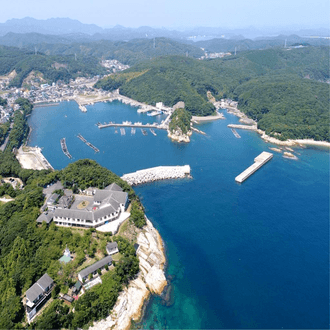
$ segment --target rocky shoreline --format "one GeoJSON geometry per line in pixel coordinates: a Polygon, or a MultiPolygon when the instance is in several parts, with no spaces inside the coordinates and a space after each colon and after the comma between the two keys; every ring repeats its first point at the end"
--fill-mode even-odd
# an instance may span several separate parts
{"type": "Polygon", "coordinates": [[[299,139],[293,140],[289,139],[284,141],[278,139],[267,135],[265,131],[257,128],[257,123],[247,117],[246,115],[236,108],[228,107],[229,108],[228,112],[240,118],[240,122],[246,125],[239,125],[231,124],[227,126],[230,127],[249,130],[256,131],[261,137],[264,141],[278,145],[291,147],[292,146],[302,146],[300,145],[309,146],[313,146],[326,147],[330,148],[330,142],[324,141],[315,141],[311,139],[299,139]]]}
{"type": "Polygon", "coordinates": [[[144,303],[151,294],[161,294],[167,283],[164,270],[166,259],[162,240],[159,234],[150,221],[146,219],[147,224],[137,238],[137,242],[139,246],[137,253],[140,263],[140,271],[136,279],[132,280],[127,287],[121,292],[113,309],[111,314],[106,319],[96,322],[88,330],[103,330],[107,329],[126,330],[130,328],[132,320],[137,321],[141,318],[144,303]]]}
{"type": "Polygon", "coordinates": [[[192,135],[192,131],[191,130],[186,133],[188,134],[183,134],[180,132],[170,132],[168,129],[168,136],[171,140],[179,142],[183,142],[188,143],[190,142],[190,136],[192,135]]]}

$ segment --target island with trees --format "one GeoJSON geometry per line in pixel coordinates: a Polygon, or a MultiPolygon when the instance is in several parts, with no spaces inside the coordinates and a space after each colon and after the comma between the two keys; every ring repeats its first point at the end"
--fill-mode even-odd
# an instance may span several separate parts
{"type": "Polygon", "coordinates": [[[192,116],[187,110],[180,108],[174,111],[171,116],[169,125],[168,134],[168,135],[172,140],[180,142],[190,142],[190,136],[192,135],[191,124],[191,120],[192,116]]]}

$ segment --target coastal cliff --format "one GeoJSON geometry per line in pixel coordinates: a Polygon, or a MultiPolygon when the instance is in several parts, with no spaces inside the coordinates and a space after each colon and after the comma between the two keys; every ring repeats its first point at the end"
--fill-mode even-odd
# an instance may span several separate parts
{"type": "Polygon", "coordinates": [[[125,330],[130,328],[131,324],[131,320],[138,321],[141,317],[143,304],[150,294],[161,294],[167,283],[164,272],[164,268],[166,260],[161,237],[150,221],[146,219],[147,224],[137,238],[137,242],[139,246],[137,253],[140,263],[140,271],[136,279],[132,280],[127,287],[121,292],[113,309],[111,314],[105,319],[95,323],[89,330],[97,330],[112,329],[125,330]]]}
{"type": "Polygon", "coordinates": [[[190,136],[192,135],[192,131],[191,130],[189,131],[185,134],[183,134],[181,130],[172,131],[172,132],[168,130],[168,137],[173,140],[179,142],[186,142],[186,143],[190,142],[190,136]]]}

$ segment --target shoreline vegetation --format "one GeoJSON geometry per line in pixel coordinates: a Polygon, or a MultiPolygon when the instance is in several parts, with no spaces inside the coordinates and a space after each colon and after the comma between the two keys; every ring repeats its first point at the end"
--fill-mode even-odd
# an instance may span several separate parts
{"type": "Polygon", "coordinates": [[[241,110],[258,123],[258,128],[265,131],[267,135],[282,140],[302,140],[329,141],[329,118],[328,114],[329,92],[329,48],[308,46],[297,49],[287,49],[279,48],[241,52],[237,55],[209,61],[202,61],[176,56],[166,56],[134,65],[129,69],[101,80],[96,83],[95,87],[110,91],[118,88],[122,94],[142,102],[154,105],[158,102],[162,102],[169,107],[173,106],[179,101],[184,101],[186,110],[194,116],[205,116],[212,115],[216,109],[214,100],[231,99],[237,101],[241,110]]]}
{"type": "Polygon", "coordinates": [[[252,120],[244,113],[236,107],[227,107],[227,112],[232,114],[240,118],[240,122],[245,123],[244,125],[231,125],[234,127],[240,129],[245,129],[254,131],[258,133],[262,139],[266,142],[283,146],[289,146],[287,147],[296,146],[304,146],[325,147],[330,148],[330,142],[326,141],[316,141],[312,139],[290,139],[283,141],[271,136],[267,135],[265,131],[257,128],[257,123],[252,120]],[[250,125],[245,124],[249,121],[250,125]]]}

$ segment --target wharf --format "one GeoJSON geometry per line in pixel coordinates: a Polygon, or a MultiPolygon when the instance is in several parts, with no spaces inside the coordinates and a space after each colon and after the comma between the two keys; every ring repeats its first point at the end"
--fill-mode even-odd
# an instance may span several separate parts
{"type": "Polygon", "coordinates": [[[268,152],[262,152],[261,154],[254,159],[254,164],[253,164],[239,175],[235,178],[235,181],[239,183],[241,183],[246,180],[246,179],[260,168],[267,162],[271,159],[273,158],[273,154],[268,152]]]}
{"type": "Polygon", "coordinates": [[[77,136],[78,138],[88,146],[94,150],[95,152],[99,152],[99,149],[89,142],[79,133],[77,136]]]}
{"type": "Polygon", "coordinates": [[[166,130],[168,127],[165,125],[160,125],[156,123],[148,124],[134,123],[128,122],[120,124],[111,122],[107,123],[103,123],[105,124],[99,123],[97,123],[98,128],[100,129],[110,127],[125,127],[144,128],[151,128],[162,129],[166,130]]]}
{"type": "Polygon", "coordinates": [[[234,124],[231,124],[227,125],[227,127],[232,128],[243,129],[248,130],[257,131],[257,125],[244,125],[234,124]]]}
{"type": "Polygon", "coordinates": [[[60,141],[62,150],[65,155],[70,159],[72,159],[72,157],[70,153],[68,151],[66,144],[66,139],[64,138],[63,137],[60,141]]]}

